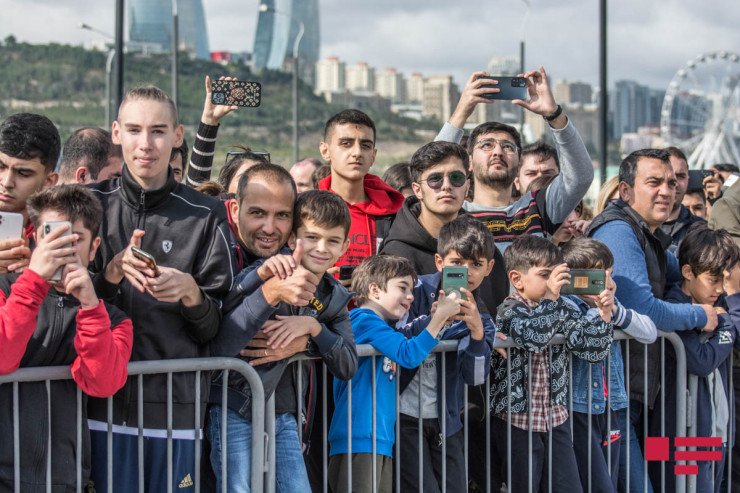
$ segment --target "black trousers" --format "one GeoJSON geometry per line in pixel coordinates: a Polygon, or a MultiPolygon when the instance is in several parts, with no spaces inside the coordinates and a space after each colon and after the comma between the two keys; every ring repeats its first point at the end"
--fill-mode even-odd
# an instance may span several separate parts
{"type": "Polygon", "coordinates": [[[611,410],[611,427],[607,427],[607,413],[591,415],[591,432],[589,436],[589,417],[587,413],[574,412],[570,415],[573,422],[573,444],[581,482],[584,491],[589,491],[595,493],[613,493],[617,491],[620,451],[622,431],[620,429],[618,416],[611,410]],[[590,489],[588,480],[589,462],[588,445],[591,441],[591,460],[590,464],[591,478],[590,489]],[[610,444],[611,464],[609,461],[607,444],[610,444]]]}
{"type": "Polygon", "coordinates": [[[529,480],[531,476],[532,491],[547,492],[550,472],[552,476],[552,492],[582,493],[582,489],[571,438],[570,425],[568,421],[552,429],[551,433],[545,432],[532,432],[532,450],[530,452],[528,444],[528,431],[511,426],[511,451],[507,455],[507,422],[497,417],[491,417],[492,439],[503,461],[501,475],[507,483],[507,461],[511,462],[511,483],[507,491],[514,493],[529,491],[529,480]],[[552,461],[549,462],[548,445],[551,435],[552,439],[552,461]],[[532,462],[532,471],[528,470],[530,457],[532,462]]]}
{"type": "Polygon", "coordinates": [[[400,414],[400,437],[400,451],[396,447],[396,453],[400,453],[401,473],[401,492],[410,493],[421,491],[428,493],[441,492],[442,476],[442,468],[446,466],[445,476],[446,491],[452,493],[458,492],[463,493],[467,491],[466,476],[464,457],[464,436],[462,430],[446,438],[446,456],[442,457],[442,437],[437,419],[422,419],[422,436],[421,451],[419,447],[418,422],[417,418],[400,414]],[[419,461],[422,461],[422,478],[419,477],[419,461]]]}

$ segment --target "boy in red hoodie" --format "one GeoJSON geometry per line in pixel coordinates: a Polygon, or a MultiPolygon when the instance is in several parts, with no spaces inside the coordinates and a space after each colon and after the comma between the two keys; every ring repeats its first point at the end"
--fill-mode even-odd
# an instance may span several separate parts
{"type": "Polygon", "coordinates": [[[344,110],[330,118],[326,123],[324,139],[320,144],[320,151],[324,159],[331,167],[331,174],[319,182],[319,190],[329,190],[341,196],[349,206],[352,222],[349,233],[350,245],[346,252],[335,264],[335,268],[347,265],[358,265],[365,259],[375,254],[380,250],[383,239],[387,236],[393,218],[403,203],[404,196],[390,187],[378,177],[369,173],[377,152],[375,145],[376,131],[374,123],[368,115],[358,110],[344,110]]]}

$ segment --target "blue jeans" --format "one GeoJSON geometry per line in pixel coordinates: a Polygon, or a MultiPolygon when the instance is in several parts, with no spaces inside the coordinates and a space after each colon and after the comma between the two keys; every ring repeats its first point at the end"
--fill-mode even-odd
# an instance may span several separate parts
{"type": "MultiPolygon", "coordinates": [[[[297,423],[292,414],[277,414],[275,423],[276,471],[276,492],[311,492],[297,431],[297,423]]],[[[237,493],[249,493],[251,477],[251,423],[234,411],[226,409],[228,450],[226,454],[227,462],[227,491],[237,493]]],[[[221,439],[221,424],[223,417],[223,407],[214,404],[210,410],[210,422],[207,428],[207,436],[211,444],[211,463],[217,480],[217,492],[222,488],[221,465],[223,454],[221,439]]]]}
{"type": "Polygon", "coordinates": [[[623,432],[622,446],[620,448],[619,475],[619,493],[627,491],[627,450],[629,447],[629,491],[633,493],[641,493],[645,491],[649,493],[653,493],[653,489],[647,476],[644,471],[644,459],[639,439],[635,430],[635,423],[640,424],[644,408],[643,404],[631,399],[629,411],[630,412],[628,420],[627,407],[617,411],[620,428],[623,432]],[[627,446],[627,435],[629,438],[629,446],[627,446]],[[645,490],[645,483],[647,483],[647,490],[645,490]]]}

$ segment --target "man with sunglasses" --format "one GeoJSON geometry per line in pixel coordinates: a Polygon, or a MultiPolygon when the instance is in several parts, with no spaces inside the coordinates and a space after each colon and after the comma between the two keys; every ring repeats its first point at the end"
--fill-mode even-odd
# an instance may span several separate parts
{"type": "Polygon", "coordinates": [[[419,275],[437,272],[435,257],[437,250],[437,240],[441,227],[456,219],[460,212],[469,187],[468,172],[468,156],[466,150],[458,144],[438,141],[427,144],[418,149],[411,158],[410,166],[412,178],[412,187],[414,194],[406,198],[394,221],[381,253],[404,257],[411,261],[419,275]]]}

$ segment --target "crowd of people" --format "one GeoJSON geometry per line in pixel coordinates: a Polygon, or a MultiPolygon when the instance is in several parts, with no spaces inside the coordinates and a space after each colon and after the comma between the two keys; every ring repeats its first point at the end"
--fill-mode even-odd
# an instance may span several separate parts
{"type": "Polygon", "coordinates": [[[204,490],[251,491],[252,392],[240,373],[206,372],[127,378],[127,362],[218,356],[243,358],[258,372],[266,397],[275,396],[275,475],[278,491],[319,491],[325,478],[332,491],[392,491],[394,474],[400,474],[401,491],[466,491],[490,483],[495,491],[636,491],[661,487],[660,465],[643,474],[644,437],[675,436],[676,356],[670,347],[662,354],[657,331],[676,332],[684,344],[688,371],[698,377],[698,436],[721,437],[723,462],[699,462],[698,492],[721,491],[726,458],[734,445],[734,390],[729,355],[740,342],[740,187],[722,185],[738,167],[718,165],[698,188],[689,189],[687,158],[679,148],[645,149],[628,154],[591,209],[583,200],[594,179],[593,163],[578,132],[552,94],[544,68],[525,73],[528,99],[512,102],[546,120],[553,146],[541,141],[524,146],[517,128],[498,122],[483,123],[464,136],[463,126],[479,104],[498,104],[485,96],[500,91],[482,71],[471,74],[456,108],[435,139],[379,177],[372,173],[378,138],[373,120],[360,110],[348,109],[329,117],[318,150],[325,164],[309,157],[288,168],[272,163],[269,154],[244,147],[229,153],[216,179],[211,180],[221,119],[238,108],[212,104],[208,77],[204,109],[192,148],[186,144],[175,104],[165,92],[153,86],[136,87],[125,96],[111,130],[80,128],[63,145],[55,125],[43,115],[12,113],[0,123],[0,227],[8,214],[22,215],[23,228],[0,241],[0,374],[26,367],[70,365],[73,380],[19,384],[16,410],[12,385],[0,385],[0,490],[12,489],[19,464],[21,491],[74,491],[77,486],[76,434],[83,436],[81,478],[84,491],[138,491],[141,464],[146,491],[191,488],[201,467],[204,490]],[[574,283],[570,269],[603,271],[603,289],[593,295],[560,293],[574,283]],[[444,272],[465,272],[464,285],[444,290],[444,272]],[[83,430],[76,428],[77,387],[83,390],[83,430]],[[371,344],[380,355],[358,358],[356,344],[371,344]],[[457,341],[457,351],[434,352],[440,341],[457,341]],[[329,414],[328,443],[322,437],[321,410],[329,414]],[[613,337],[620,330],[638,342],[625,346],[613,337]],[[316,376],[320,364],[333,376],[328,384],[316,376]],[[205,437],[202,464],[196,463],[199,436],[205,437]],[[300,365],[291,358],[301,352],[314,359],[300,365]],[[494,345],[497,338],[515,343],[508,350],[494,345]],[[328,410],[315,396],[330,393],[328,410]],[[466,429],[462,415],[466,407],[471,418],[466,429]],[[490,435],[483,423],[490,414],[490,435]]]}

